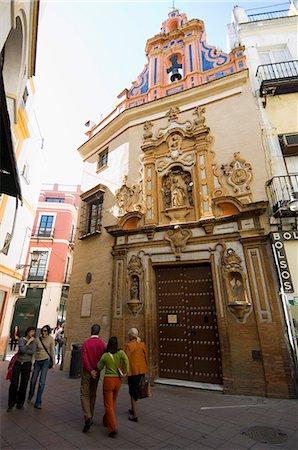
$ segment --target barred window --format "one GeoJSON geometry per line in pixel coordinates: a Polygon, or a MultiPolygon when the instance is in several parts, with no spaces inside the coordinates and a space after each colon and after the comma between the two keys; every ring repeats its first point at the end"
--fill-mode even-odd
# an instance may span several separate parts
{"type": "Polygon", "coordinates": [[[80,223],[79,238],[82,239],[87,236],[101,232],[102,209],[103,203],[103,192],[97,192],[97,193],[83,200],[82,199],[82,204],[80,218],[80,223]]]}
{"type": "Polygon", "coordinates": [[[99,169],[105,166],[107,166],[108,162],[108,148],[107,148],[101,152],[98,156],[98,160],[97,169],[99,169]]]}

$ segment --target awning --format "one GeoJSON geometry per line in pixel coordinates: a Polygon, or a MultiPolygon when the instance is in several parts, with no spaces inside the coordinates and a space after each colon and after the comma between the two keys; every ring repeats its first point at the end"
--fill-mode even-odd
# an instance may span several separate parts
{"type": "Polygon", "coordinates": [[[21,199],[22,197],[17,165],[14,151],[12,143],[10,121],[7,106],[2,72],[2,68],[0,66],[0,193],[6,194],[21,199]]]}

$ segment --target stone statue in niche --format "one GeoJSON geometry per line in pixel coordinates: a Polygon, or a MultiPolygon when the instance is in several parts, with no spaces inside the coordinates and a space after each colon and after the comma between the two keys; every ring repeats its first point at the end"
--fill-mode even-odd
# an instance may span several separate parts
{"type": "Polygon", "coordinates": [[[131,282],[130,292],[130,296],[131,300],[138,300],[139,298],[139,280],[137,276],[133,276],[131,282]]]}
{"type": "Polygon", "coordinates": [[[241,259],[232,248],[229,248],[226,255],[223,259],[223,277],[226,287],[227,301],[227,305],[232,314],[241,322],[243,323],[251,311],[252,310],[251,303],[247,295],[246,280],[246,276],[242,266],[242,262],[241,259]]]}
{"type": "Polygon", "coordinates": [[[162,186],[162,190],[164,206],[165,209],[174,208],[193,206],[192,187],[192,182],[190,173],[177,166],[173,168],[170,172],[163,177],[162,186]]]}
{"type": "Polygon", "coordinates": [[[186,206],[187,202],[187,190],[186,185],[181,175],[179,174],[175,174],[172,176],[171,183],[171,195],[172,207],[179,207],[186,206]]]}
{"type": "Polygon", "coordinates": [[[143,287],[143,266],[140,257],[134,254],[130,259],[128,265],[127,290],[128,288],[127,295],[127,305],[130,312],[134,317],[142,310],[143,304],[142,285],[143,287]]]}
{"type": "Polygon", "coordinates": [[[234,274],[233,278],[231,278],[229,282],[231,287],[231,291],[233,298],[235,302],[242,302],[246,300],[245,298],[245,294],[243,285],[242,280],[239,275],[240,274],[234,273],[233,276],[234,274]]]}

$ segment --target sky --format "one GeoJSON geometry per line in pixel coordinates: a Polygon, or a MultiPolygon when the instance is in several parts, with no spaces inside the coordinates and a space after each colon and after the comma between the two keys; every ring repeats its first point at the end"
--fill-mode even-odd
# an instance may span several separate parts
{"type": "MultiPolygon", "coordinates": [[[[82,168],[82,160],[78,153],[77,149],[87,138],[85,134],[87,129],[84,125],[89,119],[98,124],[101,116],[105,116],[117,102],[117,96],[124,88],[128,88],[141,72],[146,62],[145,47],[147,39],[159,33],[162,22],[166,20],[173,4],[172,0],[103,1],[99,0],[87,1],[41,0],[41,15],[39,25],[35,82],[36,88],[35,109],[44,143],[44,167],[43,182],[73,185],[81,184],[82,168]]],[[[232,8],[236,4],[247,9],[281,3],[277,2],[221,1],[175,0],[175,7],[187,14],[188,19],[196,18],[204,21],[208,43],[227,52],[227,25],[231,20],[232,8]]]]}

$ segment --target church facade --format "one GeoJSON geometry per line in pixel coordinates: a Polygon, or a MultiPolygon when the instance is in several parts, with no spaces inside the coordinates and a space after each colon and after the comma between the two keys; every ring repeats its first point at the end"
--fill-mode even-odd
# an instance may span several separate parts
{"type": "Polygon", "coordinates": [[[69,368],[72,344],[87,339],[91,323],[100,322],[103,339],[116,334],[121,347],[125,345],[129,328],[137,327],[148,348],[150,364],[149,373],[151,380],[220,389],[227,393],[287,397],[295,395],[291,361],[284,330],[284,324],[268,235],[269,230],[265,184],[266,165],[260,128],[250,87],[243,47],[239,47],[226,54],[207,44],[203,21],[189,20],[175,9],[162,25],[161,32],[146,43],[148,63],[137,81],[119,96],[119,104],[114,112],[89,131],[88,140],[79,150],[87,168],[83,180],[79,226],[70,289],[66,330],[67,343],[64,368],[69,368]]]}

